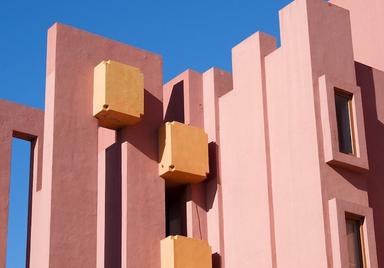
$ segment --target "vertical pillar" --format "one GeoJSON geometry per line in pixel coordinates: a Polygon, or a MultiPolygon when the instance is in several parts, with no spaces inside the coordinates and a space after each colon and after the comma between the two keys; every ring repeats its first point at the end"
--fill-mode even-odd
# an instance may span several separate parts
{"type": "Polygon", "coordinates": [[[220,165],[219,152],[220,148],[219,129],[219,97],[220,97],[232,89],[232,74],[215,68],[213,68],[203,73],[203,90],[204,124],[204,128],[208,136],[209,145],[210,171],[206,185],[206,198],[207,220],[207,231],[208,241],[212,248],[213,267],[223,267],[224,241],[223,235],[222,208],[222,191],[220,177],[220,165]]]}
{"type": "MultiPolygon", "coordinates": [[[[157,73],[151,74],[158,79],[150,79],[146,80],[144,99],[144,103],[145,111],[140,123],[136,125],[125,128],[117,132],[117,140],[121,147],[122,183],[122,267],[160,267],[160,240],[165,237],[165,190],[164,181],[159,177],[158,170],[158,130],[162,123],[161,80],[161,65],[158,65],[157,73]]],[[[146,77],[145,71],[143,76],[146,77]]]]}
{"type": "MultiPolygon", "coordinates": [[[[164,98],[163,106],[165,116],[164,120],[169,121],[182,119],[181,123],[198,127],[204,128],[203,95],[203,85],[202,74],[191,70],[187,70],[164,85],[164,98]],[[182,103],[182,107],[180,107],[180,102],[182,103]]],[[[206,201],[206,189],[205,182],[197,184],[193,184],[187,185],[186,194],[187,198],[186,207],[187,235],[192,238],[202,239],[207,240],[207,224],[206,201]]]]}
{"type": "Polygon", "coordinates": [[[11,148],[12,136],[11,130],[7,129],[7,126],[2,125],[2,129],[4,126],[6,131],[0,132],[0,267],[5,268],[6,262],[6,252],[7,236],[8,214],[9,202],[10,180],[11,156],[11,148]]]}
{"type": "Polygon", "coordinates": [[[50,161],[44,162],[45,175],[51,186],[49,225],[49,240],[44,242],[44,247],[48,247],[48,252],[44,259],[49,259],[49,263],[40,267],[59,267],[64,264],[69,267],[94,267],[102,265],[103,260],[96,255],[102,251],[101,243],[105,242],[105,237],[98,237],[102,232],[103,217],[109,213],[98,208],[98,200],[103,201],[98,190],[105,190],[109,182],[100,182],[103,178],[110,179],[99,172],[107,172],[108,166],[100,167],[100,152],[101,144],[108,134],[98,133],[98,121],[93,116],[93,75],[94,67],[104,60],[113,60],[139,68],[144,75],[146,96],[146,104],[145,112],[146,116],[138,125],[122,129],[118,136],[117,147],[123,142],[128,142],[128,162],[121,162],[121,172],[126,169],[128,174],[121,179],[128,182],[128,196],[120,198],[128,203],[121,206],[127,206],[128,220],[125,227],[129,236],[126,252],[121,252],[127,259],[127,265],[134,267],[160,267],[159,240],[164,237],[164,189],[157,171],[157,129],[161,123],[161,108],[152,108],[154,98],[161,104],[162,61],[160,56],[111,40],[60,24],[56,24],[49,30],[48,39],[47,79],[49,83],[46,92],[46,117],[45,130],[47,142],[44,146],[44,156],[50,161]],[[149,224],[136,224],[145,221],[149,224]]]}
{"type": "Polygon", "coordinates": [[[28,214],[27,247],[26,251],[27,266],[30,265],[30,245],[33,240],[33,223],[38,226],[38,221],[34,221],[39,212],[37,208],[39,203],[37,190],[39,190],[38,185],[41,185],[42,150],[43,138],[43,111],[4,100],[0,100],[0,192],[0,267],[5,267],[6,255],[8,224],[8,218],[10,183],[10,177],[12,150],[12,138],[14,137],[29,141],[31,142],[30,167],[30,183],[31,187],[30,192],[28,214]]]}
{"type": "Polygon", "coordinates": [[[233,59],[233,85],[234,89],[220,98],[220,161],[221,173],[224,231],[225,267],[274,267],[274,234],[273,211],[270,182],[268,130],[265,95],[265,76],[264,57],[276,48],[274,38],[261,33],[256,33],[232,49],[233,59]]]}

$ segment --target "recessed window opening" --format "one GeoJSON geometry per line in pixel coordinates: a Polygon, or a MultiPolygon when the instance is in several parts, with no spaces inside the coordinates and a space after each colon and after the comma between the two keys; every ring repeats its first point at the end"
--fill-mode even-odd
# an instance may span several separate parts
{"type": "Polygon", "coordinates": [[[31,142],[16,138],[13,138],[12,143],[12,154],[11,167],[10,190],[9,198],[8,221],[7,249],[6,262],[6,268],[23,267],[29,267],[29,249],[30,217],[31,196],[32,182],[31,178],[32,174],[31,167],[31,142]]]}
{"type": "Polygon", "coordinates": [[[364,242],[363,231],[364,217],[359,216],[350,214],[346,214],[346,227],[347,239],[349,260],[349,266],[347,267],[354,268],[366,268],[366,263],[364,251],[364,242]]]}
{"type": "Polygon", "coordinates": [[[346,92],[336,88],[335,91],[335,100],[336,114],[338,134],[339,147],[339,151],[346,154],[350,154],[355,155],[356,153],[353,129],[352,104],[352,94],[346,92]]]}
{"type": "Polygon", "coordinates": [[[165,190],[166,198],[166,236],[173,235],[180,235],[187,236],[186,210],[186,186],[166,186],[166,192],[165,190]]]}

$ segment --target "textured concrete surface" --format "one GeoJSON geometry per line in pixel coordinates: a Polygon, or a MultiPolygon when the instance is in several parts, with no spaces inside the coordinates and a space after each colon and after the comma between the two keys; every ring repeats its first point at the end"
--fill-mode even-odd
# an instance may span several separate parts
{"type": "Polygon", "coordinates": [[[175,121],[171,122],[167,122],[159,131],[159,175],[168,181],[177,184],[199,183],[205,180],[209,171],[208,148],[208,138],[203,129],[186,125],[175,121]]]}
{"type": "MultiPolygon", "coordinates": [[[[0,100],[0,187],[0,267],[5,268],[6,262],[6,250],[8,223],[9,193],[10,189],[10,178],[12,150],[12,137],[30,141],[31,143],[31,150],[30,191],[29,218],[28,222],[29,226],[27,232],[28,236],[27,247],[27,261],[30,253],[30,243],[31,237],[37,237],[37,234],[43,232],[42,227],[37,224],[39,218],[44,211],[44,204],[42,198],[43,193],[42,186],[42,163],[43,145],[44,141],[43,136],[44,114],[43,111],[3,100],[0,100]]],[[[44,226],[46,229],[50,226],[44,226]]]]}
{"type": "Polygon", "coordinates": [[[181,236],[169,236],[161,241],[161,268],[211,268],[212,266],[211,249],[207,242],[202,240],[194,239],[189,238],[181,236]]]}
{"type": "Polygon", "coordinates": [[[162,58],[158,55],[60,24],[55,24],[48,32],[46,95],[46,109],[43,117],[42,111],[0,100],[0,268],[5,265],[11,138],[18,137],[32,141],[33,151],[32,160],[29,247],[30,267],[113,267],[152,268],[181,266],[224,268],[279,267],[346,267],[349,258],[345,236],[345,214],[353,214],[363,218],[363,244],[367,267],[382,267],[384,263],[384,184],[382,180],[384,169],[382,162],[384,149],[384,83],[382,22],[384,5],[381,0],[351,1],[295,0],[280,11],[281,46],[277,48],[275,38],[257,31],[232,49],[233,74],[212,67],[203,73],[187,70],[162,86],[162,58]],[[339,152],[334,97],[336,88],[352,94],[351,122],[356,152],[347,155],[339,152]],[[170,178],[182,184],[178,208],[185,224],[184,234],[189,237],[165,237],[167,221],[165,204],[173,185],[159,176],[159,163],[165,166],[163,175],[173,168],[182,172],[170,178]],[[134,115],[141,120],[134,125],[109,125],[93,117],[105,104],[113,106],[120,112],[134,115]],[[104,69],[100,81],[94,78],[94,67],[107,60],[130,66],[129,71],[113,72],[110,94],[108,87],[94,90],[108,75],[104,69]],[[133,90],[131,98],[120,90],[120,82],[133,90]],[[159,141],[159,130],[165,123],[164,132],[159,141]],[[192,256],[201,252],[203,259],[192,256]],[[186,251],[177,251],[177,244],[186,251]]]}
{"type": "Polygon", "coordinates": [[[97,65],[94,69],[93,100],[93,114],[99,121],[100,126],[113,129],[117,129],[129,125],[135,124],[139,122],[141,117],[144,113],[144,79],[143,75],[140,71],[140,69],[114,61],[109,60],[107,61],[103,61],[97,65]]]}

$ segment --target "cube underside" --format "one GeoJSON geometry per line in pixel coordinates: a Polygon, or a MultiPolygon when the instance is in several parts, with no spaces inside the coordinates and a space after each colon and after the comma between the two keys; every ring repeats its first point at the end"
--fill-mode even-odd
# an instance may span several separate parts
{"type": "Polygon", "coordinates": [[[144,79],[142,74],[138,68],[112,61],[104,61],[95,67],[94,72],[94,98],[93,115],[99,119],[100,126],[114,129],[138,123],[141,117],[144,113],[144,79]]]}
{"type": "Polygon", "coordinates": [[[103,109],[97,114],[94,116],[98,119],[99,125],[99,126],[111,129],[118,129],[123,127],[127,125],[132,125],[137,123],[141,121],[140,117],[133,116],[111,110],[110,109],[106,110],[103,109]]]}
{"type": "Polygon", "coordinates": [[[198,183],[206,179],[206,177],[209,172],[208,147],[208,137],[202,129],[185,125],[177,122],[167,122],[159,131],[159,142],[160,148],[159,152],[160,156],[159,173],[161,177],[165,178],[168,182],[175,183],[198,183]]]}
{"type": "Polygon", "coordinates": [[[181,236],[169,236],[161,241],[161,268],[212,268],[212,257],[211,248],[207,242],[207,241],[189,238],[181,236]]]}

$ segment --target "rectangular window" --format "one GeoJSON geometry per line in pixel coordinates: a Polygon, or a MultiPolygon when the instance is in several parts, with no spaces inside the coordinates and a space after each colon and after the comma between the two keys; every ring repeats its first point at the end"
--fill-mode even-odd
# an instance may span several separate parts
{"type": "Polygon", "coordinates": [[[338,134],[339,148],[340,152],[348,154],[355,154],[353,131],[352,130],[352,95],[344,92],[340,90],[335,90],[335,98],[336,114],[338,134]]]}
{"type": "Polygon", "coordinates": [[[363,248],[364,250],[363,241],[364,241],[363,236],[363,230],[362,230],[364,219],[360,217],[353,215],[346,215],[346,228],[348,248],[349,262],[349,268],[366,268],[364,254],[363,248]]]}

